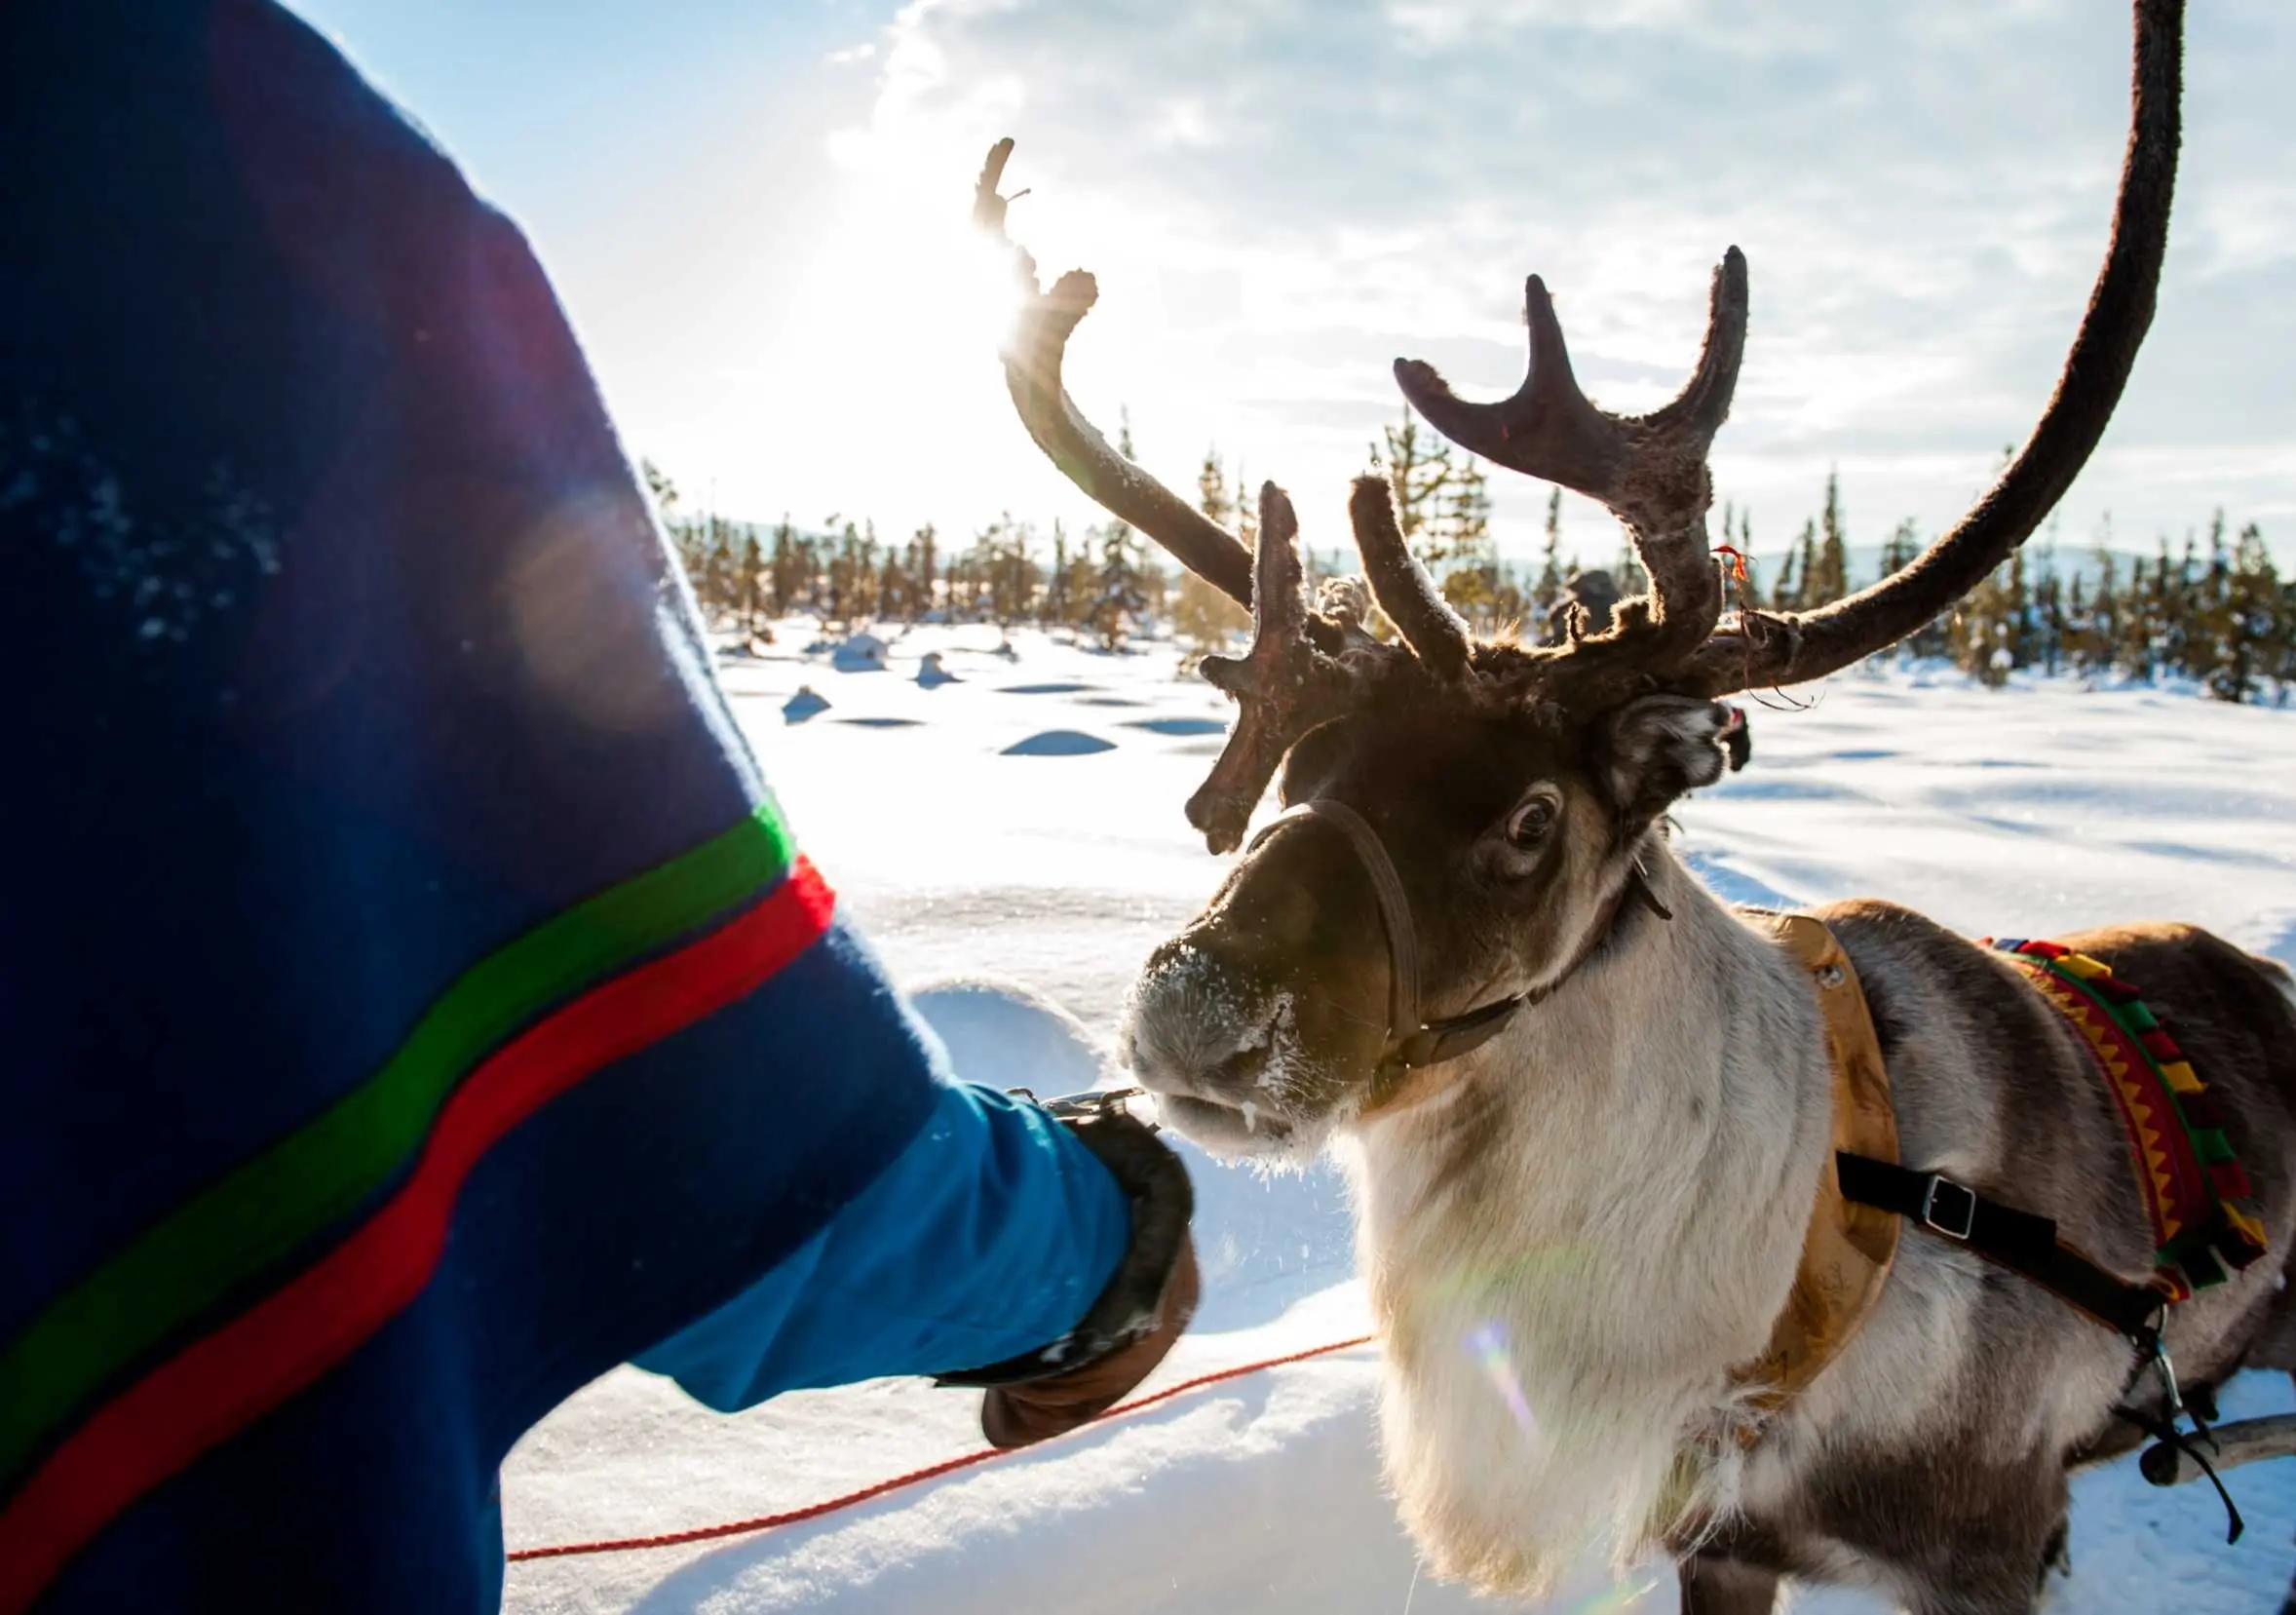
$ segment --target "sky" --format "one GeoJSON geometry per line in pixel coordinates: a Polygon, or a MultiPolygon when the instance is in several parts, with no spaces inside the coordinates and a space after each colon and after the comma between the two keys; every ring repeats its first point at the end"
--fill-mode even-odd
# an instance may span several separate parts
{"type": "MultiPolygon", "coordinates": [[[[973,176],[996,136],[1014,135],[1013,230],[1048,270],[1091,268],[1102,295],[1070,345],[1070,391],[1111,435],[1123,409],[1148,470],[1187,491],[1207,450],[1291,490],[1317,549],[1343,543],[1346,483],[1400,404],[1389,368],[1396,356],[1430,358],[1470,397],[1509,393],[1522,376],[1521,278],[1538,271],[1553,292],[1583,386],[1605,406],[1642,410],[1672,395],[1696,359],[1711,267],[1731,243],[1749,256],[1752,319],[1736,408],[1713,452],[1718,496],[1751,510],[1756,555],[1778,556],[1838,473],[1853,545],[1875,546],[1904,518],[1932,536],[1961,515],[2043,407],[2101,260],[2127,117],[2127,13],[2104,0],[1970,0],[1914,7],[1788,0],[298,0],[297,7],[432,135],[526,232],[559,291],[631,452],[659,462],[693,506],[753,519],[868,517],[893,538],[927,520],[961,538],[1002,513],[1075,529],[1097,515],[1032,447],[1009,407],[994,351],[1010,308],[1009,277],[966,223],[973,176]]],[[[2189,21],[2183,164],[2160,311],[2116,421],[2057,517],[2060,549],[2179,542],[2219,507],[2296,558],[2296,9],[2279,0],[2207,0],[2189,21]]],[[[1548,487],[1503,471],[1492,485],[1503,552],[1534,551],[1548,487]]],[[[1566,548],[1607,558],[1619,537],[1599,507],[1566,495],[1566,548]]]]}

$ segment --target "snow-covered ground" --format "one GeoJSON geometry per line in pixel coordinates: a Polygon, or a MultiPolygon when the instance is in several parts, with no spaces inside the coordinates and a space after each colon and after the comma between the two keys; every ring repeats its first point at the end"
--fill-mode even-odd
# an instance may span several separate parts
{"type": "MultiPolygon", "coordinates": [[[[894,639],[887,671],[843,672],[795,650],[811,634],[787,624],[773,657],[725,663],[725,685],[807,847],[905,982],[991,973],[1040,988],[1105,1038],[1134,968],[1207,896],[1220,871],[1179,814],[1220,741],[1225,700],[1176,670],[1169,646],[1111,657],[1021,634],[1014,660],[992,654],[993,631],[924,629],[894,639]],[[937,649],[958,681],[920,687],[920,658],[937,649]],[[803,685],[829,703],[796,723],[783,710],[803,685]]],[[[1953,676],[1889,672],[1836,677],[1806,711],[1754,711],[1753,766],[1682,808],[1682,847],[1724,898],[1778,905],[1871,892],[1909,904],[1968,932],[2046,935],[2109,919],[2178,916],[2296,963],[2296,715],[2141,691],[2082,692],[2062,684],[1985,692],[1953,676]]],[[[1370,1414],[1377,1364],[1361,1349],[1193,1392],[1141,1414],[798,1526],[698,1546],[514,1564],[507,1605],[517,1612],[974,1612],[1315,1611],[1319,1615],[1423,1615],[1496,1607],[1422,1578],[1380,1487],[1370,1414]]],[[[789,1396],[736,1419],[707,1414],[666,1383],[626,1367],[588,1387],[521,1442],[503,1479],[510,1547],[662,1533],[800,1507],[976,1447],[973,1398],[905,1381],[789,1396]]],[[[1207,1292],[1198,1327],[1149,1387],[1365,1332],[1363,1298],[1351,1277],[1343,1192],[1329,1170],[1271,1179],[1195,1159],[1207,1292]]],[[[2296,1464],[2252,1467],[2232,1478],[2250,1531],[2230,1549],[2205,1486],[2156,1492],[2126,1463],[2077,1483],[2072,1576],[2053,1596],[2063,1611],[2270,1615],[2296,1570],[2296,1464]]],[[[974,1000],[940,1007],[970,1075],[1051,1093],[1087,1085],[1092,1059],[1045,1024],[1026,1037],[983,1029],[974,1000]]],[[[1551,1610],[1672,1610],[1672,1575],[1654,1565],[1621,1583],[1590,1569],[1551,1610]]],[[[2250,1375],[2226,1398],[2232,1417],[2291,1406],[2284,1382],[2250,1375]]],[[[1838,1615],[1879,1606],[1831,1592],[1795,1606],[1838,1615]]]]}

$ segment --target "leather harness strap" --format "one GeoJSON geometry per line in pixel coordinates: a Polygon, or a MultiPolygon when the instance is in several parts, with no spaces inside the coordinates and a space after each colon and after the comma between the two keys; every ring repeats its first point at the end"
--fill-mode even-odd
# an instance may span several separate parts
{"type": "Polygon", "coordinates": [[[1398,1029],[1426,1030],[1419,1019],[1419,973],[1415,926],[1401,878],[1376,830],[1357,810],[1333,798],[1321,797],[1302,802],[1281,814],[1253,836],[1247,854],[1287,824],[1312,818],[1337,828],[1349,841],[1372,886],[1387,942],[1390,971],[1388,1030],[1392,1045],[1382,1060],[1383,1067],[1393,1056],[1398,1029]]]}
{"type": "Polygon", "coordinates": [[[1857,1154],[1844,1152],[1837,1162],[1843,1192],[1856,1203],[1894,1213],[2026,1278],[2138,1345],[2149,1357],[2158,1336],[2157,1323],[2168,1299],[2158,1288],[2123,1281],[2057,1237],[2057,1224],[2050,1218],[2006,1206],[1934,1173],[1923,1173],[1857,1154]]]}
{"type": "Polygon", "coordinates": [[[1286,825],[1312,819],[1333,827],[1345,836],[1372,886],[1388,946],[1390,978],[1387,1040],[1376,1069],[1372,1098],[1362,1114],[1386,1107],[1401,1098],[1411,1072],[1457,1058],[1499,1035],[1517,1012],[1549,997],[1607,941],[1626,901],[1640,901],[1662,918],[1672,917],[1650,889],[1639,860],[1630,865],[1627,876],[1564,970],[1549,983],[1431,1021],[1422,1021],[1420,966],[1415,925],[1403,883],[1376,829],[1359,812],[1338,800],[1319,797],[1294,805],[1264,826],[1245,848],[1247,854],[1286,825]]]}
{"type": "MultiPolygon", "coordinates": [[[[1774,1411],[1809,1386],[1856,1336],[1878,1302],[1897,1250],[1899,1218],[1860,1203],[1849,1192],[1841,1164],[1853,1158],[1895,1161],[1898,1138],[1889,1081],[1874,1024],[1854,966],[1829,928],[1810,915],[1743,912],[1808,974],[1822,1019],[1831,1075],[1830,1149],[1819,1173],[1795,1281],[1763,1354],[1733,1371],[1733,1381],[1751,1390],[1750,1404],[1760,1412],[1774,1411]]],[[[1757,1432],[1748,1428],[1741,1438],[1748,1442],[1757,1432]]]]}

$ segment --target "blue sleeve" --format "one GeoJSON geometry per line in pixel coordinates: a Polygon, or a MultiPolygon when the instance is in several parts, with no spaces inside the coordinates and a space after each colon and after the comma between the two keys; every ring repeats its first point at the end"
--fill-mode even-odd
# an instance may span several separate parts
{"type": "Polygon", "coordinates": [[[637,1358],[637,1365],[671,1376],[707,1405],[730,1412],[784,1391],[983,1365],[1042,1346],[1075,1326],[1112,1276],[1129,1239],[1128,1204],[1109,1173],[1067,1131],[1036,1107],[973,1085],[951,1084],[905,1151],[822,1230],[738,1297],[637,1358]]]}

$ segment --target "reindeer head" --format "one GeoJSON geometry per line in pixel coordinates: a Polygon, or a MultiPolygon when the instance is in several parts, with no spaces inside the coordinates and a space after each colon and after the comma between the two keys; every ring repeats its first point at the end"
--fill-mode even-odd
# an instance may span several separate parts
{"type": "MultiPolygon", "coordinates": [[[[1478,1042],[1631,926],[1664,921],[1638,875],[1661,815],[1680,794],[1720,777],[1731,715],[1719,696],[1819,678],[1913,633],[1981,581],[2046,517],[2101,437],[2150,320],[2164,244],[2177,140],[2178,32],[2174,0],[2138,0],[2134,115],[2107,258],[2053,397],[2024,447],[1969,514],[1909,567],[1848,598],[1807,614],[1729,613],[1706,533],[1709,444],[1730,410],[1748,319],[1745,258],[1732,248],[1714,273],[1704,352],[1677,399],[1640,418],[1603,412],[1579,390],[1550,294],[1535,275],[1525,285],[1529,372],[1515,395],[1496,404],[1464,403],[1425,363],[1397,362],[1400,389],[1432,426],[1477,455],[1598,499],[1624,522],[1652,586],[1596,634],[1579,620],[1563,645],[1538,648],[1473,638],[1406,548],[1384,481],[1358,479],[1349,510],[1364,572],[1306,599],[1291,504],[1273,482],[1262,488],[1257,555],[1113,451],[1064,393],[1064,346],[1097,294],[1091,276],[1074,270],[1041,292],[1032,259],[1014,250],[1030,299],[1004,357],[1011,395],[1033,439],[1086,492],[1253,611],[1253,641],[1244,658],[1206,658],[1203,670],[1240,708],[1229,743],[1185,811],[1217,854],[1234,850],[1273,778],[1289,812],[1259,833],[1199,917],[1147,962],[1125,1037],[1132,1065],[1184,1133],[1234,1154],[1294,1153],[1407,1088],[1411,1071],[1478,1042]],[[1366,626],[1374,600],[1398,633],[1384,643],[1366,626]]],[[[1009,139],[992,150],[976,190],[976,218],[1001,235],[1009,139]]]]}

